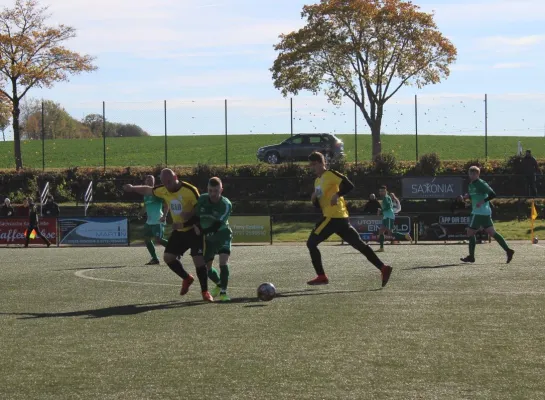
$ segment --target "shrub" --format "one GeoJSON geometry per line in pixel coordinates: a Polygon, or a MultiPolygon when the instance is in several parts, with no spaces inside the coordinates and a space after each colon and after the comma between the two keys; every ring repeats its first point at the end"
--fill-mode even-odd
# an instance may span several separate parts
{"type": "Polygon", "coordinates": [[[421,174],[427,176],[435,176],[440,171],[441,167],[441,162],[438,155],[435,153],[428,153],[430,154],[425,154],[421,157],[417,166],[421,174]]]}
{"type": "Polygon", "coordinates": [[[397,165],[396,159],[394,155],[390,153],[382,153],[374,157],[373,163],[373,171],[375,174],[386,175],[390,175],[395,174],[397,165]]]}
{"type": "Polygon", "coordinates": [[[523,157],[518,155],[513,155],[506,160],[504,164],[504,168],[505,172],[515,174],[523,174],[523,170],[522,163],[523,157]]]}

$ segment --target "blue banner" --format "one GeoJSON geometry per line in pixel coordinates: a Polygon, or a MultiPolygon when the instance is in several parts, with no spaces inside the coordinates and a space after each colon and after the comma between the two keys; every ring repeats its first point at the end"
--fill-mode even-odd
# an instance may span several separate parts
{"type": "Polygon", "coordinates": [[[129,244],[128,237],[128,219],[125,217],[74,217],[70,218],[58,218],[61,245],[83,246],[104,245],[117,245],[126,246],[129,244]]]}

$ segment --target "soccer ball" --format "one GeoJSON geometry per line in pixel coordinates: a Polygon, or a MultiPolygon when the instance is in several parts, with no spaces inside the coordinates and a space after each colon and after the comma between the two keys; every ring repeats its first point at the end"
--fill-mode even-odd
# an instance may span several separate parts
{"type": "Polygon", "coordinates": [[[537,236],[533,238],[533,244],[538,244],[538,237],[537,236]]]}
{"type": "Polygon", "coordinates": [[[270,301],[274,298],[276,294],[276,290],[275,286],[271,283],[263,283],[258,287],[257,291],[257,295],[260,300],[265,301],[270,301]]]}

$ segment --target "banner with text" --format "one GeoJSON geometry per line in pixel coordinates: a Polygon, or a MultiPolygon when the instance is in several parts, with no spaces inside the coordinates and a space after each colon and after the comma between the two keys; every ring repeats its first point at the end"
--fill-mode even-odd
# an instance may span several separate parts
{"type": "Polygon", "coordinates": [[[271,224],[269,216],[231,216],[229,219],[229,223],[233,233],[233,243],[271,243],[271,224]]]}
{"type": "Polygon", "coordinates": [[[414,177],[410,178],[402,178],[402,197],[408,199],[422,199],[426,198],[439,199],[452,199],[464,193],[464,178],[460,177],[414,177]]]}
{"type": "MultiPolygon", "coordinates": [[[[363,240],[368,241],[378,241],[378,233],[382,223],[382,216],[377,216],[370,215],[366,216],[354,216],[350,217],[350,222],[358,232],[363,240]]],[[[396,216],[394,224],[395,224],[395,231],[406,234],[407,233],[412,234],[412,229],[411,218],[408,216],[396,216]]],[[[392,236],[385,234],[385,240],[393,240],[392,236]]]]}
{"type": "Polygon", "coordinates": [[[128,245],[128,219],[125,217],[76,217],[72,218],[59,218],[60,245],[83,246],[103,245],[116,246],[114,245],[124,246],[128,245]]]}
{"type": "MultiPolygon", "coordinates": [[[[419,229],[418,241],[442,241],[455,240],[460,241],[468,239],[466,230],[470,223],[471,215],[462,215],[450,214],[423,214],[419,216],[419,229]]],[[[483,240],[487,239],[488,235],[484,232],[477,235],[483,240]]]]}
{"type": "MultiPolygon", "coordinates": [[[[0,245],[23,244],[25,243],[25,232],[28,226],[28,218],[0,218],[0,245]]],[[[57,243],[57,218],[41,218],[39,221],[39,228],[43,235],[53,244],[57,243]]],[[[41,244],[42,242],[41,238],[37,237],[30,240],[30,244],[41,244]]]]}

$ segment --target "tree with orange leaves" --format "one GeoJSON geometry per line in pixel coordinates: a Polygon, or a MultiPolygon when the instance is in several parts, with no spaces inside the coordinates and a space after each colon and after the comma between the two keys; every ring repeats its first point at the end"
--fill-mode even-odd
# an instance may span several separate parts
{"type": "Polygon", "coordinates": [[[68,80],[68,75],[91,71],[97,69],[93,64],[93,57],[72,52],[63,46],[63,42],[76,36],[75,28],[63,25],[53,26],[46,25],[46,20],[49,16],[46,8],[40,6],[36,0],[16,0],[14,8],[4,8],[0,13],[0,92],[10,100],[12,107],[12,121],[14,140],[15,165],[18,170],[24,166],[21,153],[20,111],[20,101],[32,87],[51,87],[56,82],[68,80]]]}
{"type": "Polygon", "coordinates": [[[275,86],[285,96],[307,90],[317,95],[322,89],[330,102],[339,105],[344,97],[349,98],[362,113],[372,133],[373,157],[381,153],[381,126],[385,105],[403,86],[412,84],[419,88],[429,84],[436,84],[450,75],[449,65],[456,60],[457,49],[438,29],[431,14],[420,11],[418,6],[404,0],[322,0],[317,4],[304,6],[301,16],[306,20],[306,25],[297,31],[280,35],[280,42],[274,47],[278,54],[271,69],[275,86]]]}

